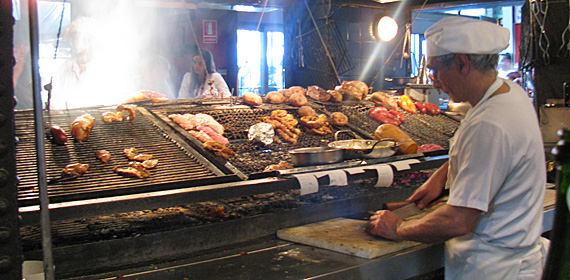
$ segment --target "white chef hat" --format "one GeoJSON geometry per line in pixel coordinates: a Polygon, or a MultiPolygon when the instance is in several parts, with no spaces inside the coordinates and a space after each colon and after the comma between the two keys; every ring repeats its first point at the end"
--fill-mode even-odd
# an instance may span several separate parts
{"type": "Polygon", "coordinates": [[[476,20],[458,16],[443,18],[427,29],[424,35],[427,40],[427,57],[438,56],[453,53],[478,54],[497,54],[509,45],[510,30],[486,21],[476,20]]]}

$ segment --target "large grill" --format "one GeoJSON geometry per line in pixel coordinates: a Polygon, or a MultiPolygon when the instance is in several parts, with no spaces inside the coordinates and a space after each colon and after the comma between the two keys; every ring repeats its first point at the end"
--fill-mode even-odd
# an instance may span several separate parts
{"type": "MultiPolygon", "coordinates": [[[[285,106],[269,106],[265,105],[257,108],[241,107],[212,108],[170,107],[165,107],[150,109],[155,114],[175,128],[179,130],[179,132],[199,145],[201,145],[198,140],[188,133],[183,130],[176,124],[168,118],[168,114],[201,113],[209,114],[225,128],[224,136],[228,138],[230,142],[227,146],[238,154],[228,159],[229,163],[245,174],[249,175],[262,172],[268,165],[277,164],[281,161],[291,162],[290,150],[298,148],[326,146],[330,142],[334,141],[334,133],[339,130],[345,130],[349,128],[345,127],[337,127],[333,126],[333,133],[325,135],[320,135],[310,132],[303,131],[299,138],[297,144],[293,145],[285,141],[281,144],[274,143],[267,146],[259,143],[255,143],[248,141],[248,133],[250,126],[260,122],[262,117],[270,115],[272,110],[277,109],[285,109],[299,120],[298,108],[285,106]]],[[[348,139],[353,137],[343,133],[339,135],[339,139],[348,139]]],[[[214,156],[208,151],[204,152],[210,153],[214,161],[219,161],[223,159],[214,156]]],[[[302,124],[296,126],[302,130],[302,124]]]]}
{"type": "MultiPolygon", "coordinates": [[[[237,176],[228,170],[221,170],[210,163],[181,139],[177,139],[163,130],[146,110],[137,107],[137,117],[132,121],[105,123],[101,120],[101,113],[115,109],[91,108],[83,110],[53,111],[44,115],[45,126],[58,125],[66,130],[70,139],[65,145],[56,145],[47,139],[45,144],[47,167],[48,191],[51,202],[58,202],[137,193],[183,187],[187,187],[239,180],[237,176]],[[142,179],[122,176],[113,171],[113,166],[127,167],[128,161],[122,149],[135,147],[141,153],[152,154],[160,163],[151,171],[151,177],[142,179]],[[81,144],[71,138],[69,127],[74,118],[88,112],[95,118],[95,126],[89,139],[81,144]],[[88,172],[75,179],[59,180],[62,169],[69,163],[82,163],[91,164],[88,172]],[[110,161],[105,164],[98,160],[95,155],[98,150],[108,150],[112,156],[110,161]]],[[[38,184],[33,114],[29,111],[20,111],[15,114],[16,135],[19,139],[16,147],[17,153],[17,170],[20,181],[18,194],[19,206],[33,205],[38,203],[38,184]]]]}

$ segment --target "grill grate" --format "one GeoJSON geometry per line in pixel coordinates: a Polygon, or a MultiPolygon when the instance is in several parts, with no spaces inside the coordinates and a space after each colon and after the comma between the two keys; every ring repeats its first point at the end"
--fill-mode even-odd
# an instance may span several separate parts
{"type": "MultiPolygon", "coordinates": [[[[57,202],[145,192],[170,188],[186,187],[229,180],[221,171],[208,165],[196,152],[186,148],[161,130],[147,115],[140,112],[145,109],[137,108],[137,116],[133,121],[106,123],[102,122],[100,114],[110,109],[95,109],[64,111],[53,111],[44,117],[46,125],[58,125],[66,130],[70,141],[64,145],[56,145],[49,140],[45,142],[46,156],[46,169],[48,182],[60,177],[61,170],[69,163],[85,163],[90,164],[89,171],[78,178],[58,181],[48,184],[48,192],[51,202],[57,202]],[[150,170],[152,176],[142,179],[122,176],[113,171],[113,166],[127,167],[128,160],[123,153],[123,149],[135,147],[139,152],[153,155],[159,162],[155,168],[150,170]],[[89,139],[82,143],[74,142],[70,135],[69,126],[76,116],[88,113],[95,117],[95,126],[89,139]],[[95,156],[97,151],[105,149],[111,153],[111,160],[106,164],[99,161],[95,156]]],[[[15,116],[17,143],[16,149],[17,157],[17,170],[20,180],[18,196],[20,206],[34,205],[38,203],[38,187],[33,111],[18,111],[15,116]]]]}
{"type": "MultiPolygon", "coordinates": [[[[460,123],[444,114],[435,115],[423,114],[412,114],[398,108],[398,111],[404,114],[407,120],[400,125],[401,130],[408,134],[418,145],[429,144],[437,144],[447,149],[449,148],[448,140],[452,136],[460,123]]],[[[357,103],[349,103],[351,104],[340,103],[318,102],[331,112],[341,112],[347,115],[349,119],[349,125],[356,130],[360,130],[361,134],[365,135],[369,138],[373,138],[374,132],[380,124],[368,117],[369,110],[375,107],[374,103],[365,100],[357,103]]]]}
{"type": "MultiPolygon", "coordinates": [[[[248,141],[248,133],[250,126],[260,122],[261,118],[270,115],[272,110],[271,105],[264,108],[247,108],[213,109],[201,108],[193,111],[190,109],[165,108],[150,110],[159,116],[173,126],[179,126],[168,119],[168,114],[201,113],[209,114],[225,128],[224,136],[231,141],[227,146],[238,154],[228,160],[230,164],[248,176],[255,173],[261,173],[268,165],[277,164],[281,161],[291,162],[290,150],[298,148],[326,146],[330,142],[334,141],[334,133],[339,130],[346,130],[346,127],[333,127],[333,133],[326,135],[320,135],[310,132],[303,131],[298,140],[297,145],[293,145],[285,141],[281,144],[273,144],[266,146],[259,143],[253,143],[248,141]]],[[[281,109],[285,109],[297,119],[300,119],[296,107],[278,107],[281,109]]],[[[344,133],[339,135],[339,140],[349,139],[353,136],[344,133]]],[[[184,136],[197,141],[194,137],[184,132],[184,136]]],[[[300,124],[295,127],[303,130],[302,125],[300,124]]]]}

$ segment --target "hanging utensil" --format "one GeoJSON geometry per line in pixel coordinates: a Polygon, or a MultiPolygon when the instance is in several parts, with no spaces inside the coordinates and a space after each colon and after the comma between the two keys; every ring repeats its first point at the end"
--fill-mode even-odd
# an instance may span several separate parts
{"type": "Polygon", "coordinates": [[[403,60],[405,59],[409,59],[410,57],[409,49],[411,41],[411,23],[406,23],[405,28],[406,28],[403,45],[402,52],[402,54],[400,64],[400,68],[403,67],[403,60]]]}

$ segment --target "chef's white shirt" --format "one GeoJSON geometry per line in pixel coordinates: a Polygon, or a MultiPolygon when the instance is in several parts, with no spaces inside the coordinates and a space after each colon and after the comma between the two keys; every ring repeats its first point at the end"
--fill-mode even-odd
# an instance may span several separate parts
{"type": "Polygon", "coordinates": [[[535,279],[540,277],[548,243],[540,236],[542,232],[543,206],[546,178],[544,147],[535,111],[524,90],[512,82],[498,78],[487,91],[481,101],[467,113],[458,130],[450,142],[450,161],[447,185],[450,189],[449,205],[480,209],[482,213],[475,228],[467,235],[451,239],[446,242],[446,279],[535,279]],[[510,86],[510,92],[491,96],[504,82],[510,86]]]}
{"type": "Polygon", "coordinates": [[[451,141],[450,152],[450,163],[447,182],[450,189],[448,204],[477,209],[483,212],[477,225],[473,231],[481,239],[493,245],[509,248],[521,248],[535,244],[542,232],[543,206],[546,178],[545,153],[537,116],[529,98],[522,88],[510,81],[498,78],[477,105],[469,110],[451,141]],[[490,97],[504,82],[509,85],[511,91],[490,97]]]}

